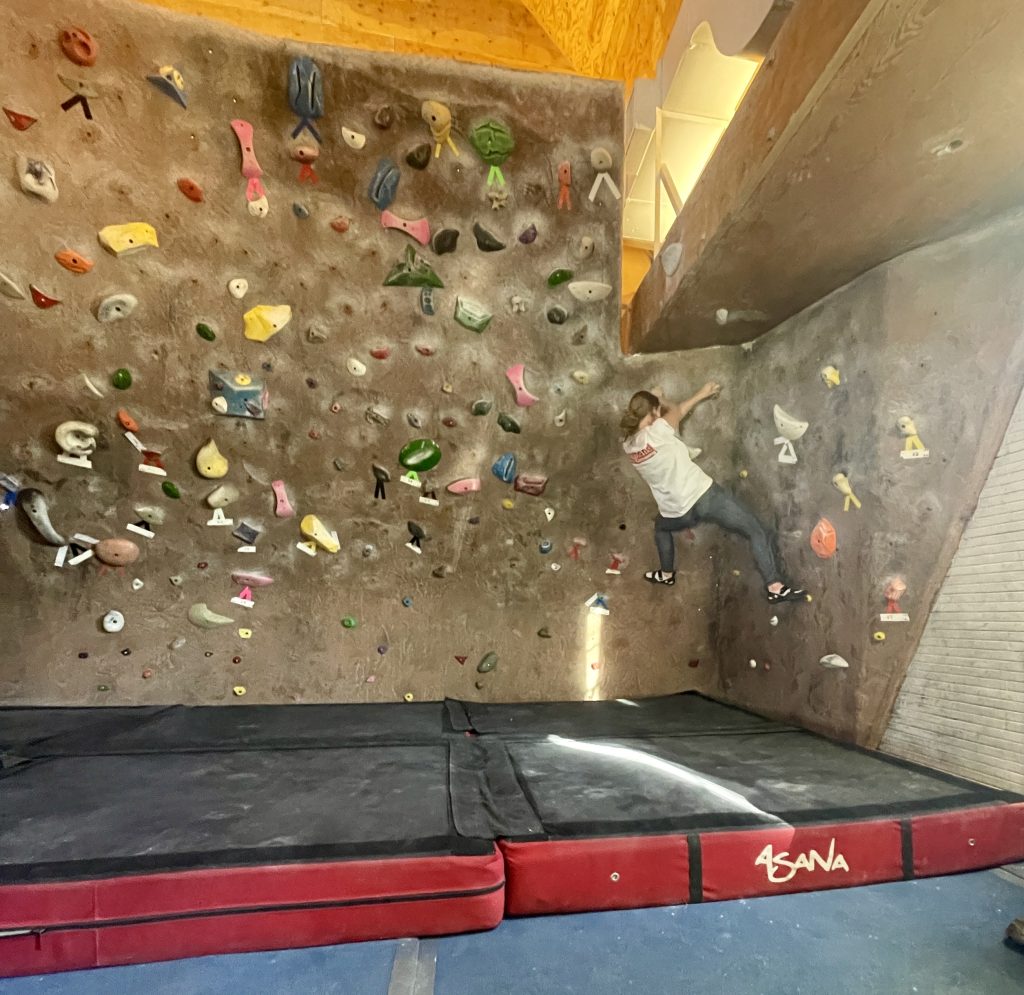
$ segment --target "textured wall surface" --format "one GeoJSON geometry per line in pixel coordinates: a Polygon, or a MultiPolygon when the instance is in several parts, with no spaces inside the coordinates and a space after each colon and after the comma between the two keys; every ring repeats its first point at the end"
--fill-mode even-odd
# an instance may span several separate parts
{"type": "MultiPolygon", "coordinates": [[[[96,560],[56,569],[55,554],[17,509],[0,514],[5,653],[0,664],[0,701],[42,703],[225,702],[243,685],[249,702],[393,700],[405,694],[519,699],[653,694],[701,684],[713,664],[707,637],[714,536],[698,537],[686,559],[687,580],[662,600],[639,577],[653,562],[650,497],[617,448],[618,410],[631,390],[660,382],[670,391],[695,389],[709,376],[727,380],[736,355],[714,350],[671,363],[618,356],[619,206],[604,189],[590,202],[591,149],[605,145],[621,178],[622,97],[618,85],[331,49],[311,49],[326,83],[318,184],[302,183],[288,149],[295,124],[285,87],[290,60],[308,50],[117,2],[78,4],[71,22],[91,32],[100,46],[93,68],[66,60],[56,38],[68,23],[64,4],[15,0],[1,12],[3,106],[39,118],[24,132],[0,118],[4,234],[0,270],[26,294],[30,283],[62,303],[49,309],[0,295],[6,357],[0,372],[0,470],[43,492],[58,532],[134,539],[142,555],[127,571],[101,571],[96,560]],[[393,212],[462,232],[452,255],[418,248],[444,281],[433,318],[421,314],[418,290],[381,286],[412,240],[382,227],[366,191],[380,157],[391,156],[402,170],[393,212]],[[270,397],[266,420],[223,417],[210,409],[209,370],[244,371],[265,380],[270,397]],[[517,147],[505,165],[509,204],[492,211],[483,166],[466,134],[489,116],[510,126],[517,147]],[[444,459],[427,478],[440,493],[440,508],[427,507],[398,479],[400,447],[416,436],[437,439],[444,459]],[[459,158],[446,148],[422,173],[405,165],[406,151],[431,139],[419,111],[423,99],[437,99],[452,107],[459,158]],[[232,118],[251,121],[271,211],[265,219],[249,216],[232,118]],[[225,514],[262,527],[256,554],[239,554],[230,529],[209,526],[205,496],[223,482],[241,492],[225,514]],[[66,419],[93,423],[100,430],[92,471],[59,464],[53,430],[66,419]],[[101,227],[135,220],[154,225],[160,245],[116,258],[96,242],[101,227]],[[182,499],[164,497],[160,478],[145,474],[114,416],[127,408],[145,445],[158,451],[182,499]],[[20,190],[16,155],[48,161],[55,170],[60,197],[51,205],[20,190]],[[257,304],[291,305],[291,323],[263,344],[243,337],[243,313],[257,304]],[[559,267],[614,286],[604,303],[583,304],[545,281],[559,267]],[[490,474],[502,452],[515,452],[521,472],[549,475],[544,496],[522,495],[490,474]],[[305,514],[316,514],[340,536],[341,552],[308,557],[296,548],[305,514]],[[264,569],[274,578],[249,609],[231,604],[234,568],[264,569]],[[454,323],[459,293],[485,304],[495,318],[481,335],[454,323]],[[223,481],[200,478],[193,457],[211,437],[231,464],[223,481]],[[115,291],[135,294],[139,305],[127,319],[101,325],[96,304],[115,291]],[[167,63],[184,74],[187,111],[146,80],[167,63]],[[141,505],[158,505],[167,516],[151,540],[125,532],[141,505]],[[504,370],[521,361],[537,404],[518,408],[504,370]],[[234,622],[208,631],[189,624],[189,607],[201,602],[234,622]],[[557,210],[557,164],[574,164],[572,210],[557,210]],[[88,82],[93,121],[85,118],[57,74],[88,82]],[[502,252],[481,253],[471,232],[478,221],[509,244],[502,252]],[[277,519],[270,483],[282,479],[298,516],[277,519]],[[66,248],[94,261],[92,272],[74,275],[54,260],[66,248]],[[442,492],[448,481],[480,477],[480,494],[458,497],[442,492]],[[590,615],[583,602],[598,590],[609,593],[609,617],[590,615]],[[373,461],[392,473],[385,500],[374,500],[373,461]],[[429,535],[419,556],[405,547],[411,518],[429,535]],[[127,618],[119,634],[102,632],[99,619],[112,608],[127,618]],[[183,176],[200,185],[206,199],[193,204],[175,186],[183,176]],[[604,574],[614,551],[631,557],[621,578],[604,574]],[[497,671],[481,677],[475,665],[490,650],[500,655],[497,671]],[[113,390],[110,376],[122,366],[134,375],[130,390],[113,390]],[[565,325],[549,324],[544,312],[555,303],[570,311],[565,325]],[[595,254],[583,262],[573,254],[582,236],[594,239],[595,254]],[[362,151],[345,145],[343,126],[367,136],[362,151]],[[520,420],[521,435],[501,431],[499,411],[520,420]],[[385,104],[395,117],[387,131],[372,122],[385,104]],[[589,542],[577,562],[566,553],[577,535],[589,542]],[[234,277],[249,281],[244,300],[228,294],[234,277]],[[487,417],[469,414],[480,397],[495,402],[487,417]],[[386,427],[365,420],[371,405],[391,420],[386,427]],[[532,223],[540,234],[531,246],[516,239],[532,223]],[[346,372],[350,357],[368,366],[363,378],[346,372]],[[328,226],[340,214],[352,220],[344,234],[328,226]],[[217,332],[212,343],[196,334],[200,321],[217,332]],[[511,312],[513,294],[528,300],[526,313],[511,312]]],[[[728,438],[709,409],[685,429],[710,469],[723,468],[728,438]]]]}
{"type": "Polygon", "coordinates": [[[761,593],[744,548],[730,540],[720,564],[720,595],[714,634],[720,661],[719,690],[736,703],[863,743],[876,745],[937,593],[1004,434],[1024,374],[1024,290],[1019,277],[1024,258],[1024,222],[1014,217],[983,231],[915,251],[875,269],[755,342],[731,391],[735,421],[734,469],[750,472],[735,488],[781,530],[781,548],[794,576],[814,593],[815,601],[772,610],[756,602],[761,593]],[[794,443],[799,463],[779,464],[772,412],[775,403],[810,425],[804,437],[794,443]],[[880,623],[886,580],[900,575],[908,585],[899,607],[911,617],[909,623],[880,623]],[[833,559],[820,559],[809,546],[809,534],[822,515],[834,523],[838,549],[833,559]],[[897,418],[912,417],[929,457],[904,461],[897,418]],[[846,472],[863,507],[843,512],[844,497],[830,483],[837,472],[846,472]],[[844,657],[850,669],[826,669],[817,662],[831,652],[844,657]],[[828,364],[840,370],[841,384],[830,389],[818,374],[828,364]]]}

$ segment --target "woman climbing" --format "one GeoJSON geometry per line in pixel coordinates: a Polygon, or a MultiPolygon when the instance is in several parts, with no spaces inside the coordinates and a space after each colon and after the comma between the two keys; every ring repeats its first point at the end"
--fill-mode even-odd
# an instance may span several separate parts
{"type": "Polygon", "coordinates": [[[747,507],[711,479],[691,459],[688,448],[676,434],[680,422],[701,402],[718,396],[721,386],[710,381],[688,400],[675,404],[665,404],[659,390],[636,392],[620,422],[623,435],[623,449],[652,492],[659,510],[655,523],[655,540],[660,561],[660,570],[645,572],[645,578],[652,583],[670,586],[675,583],[675,559],[674,534],[704,522],[712,523],[748,539],[758,568],[766,584],[767,600],[772,603],[807,599],[806,592],[784,580],[773,537],[747,507]]]}

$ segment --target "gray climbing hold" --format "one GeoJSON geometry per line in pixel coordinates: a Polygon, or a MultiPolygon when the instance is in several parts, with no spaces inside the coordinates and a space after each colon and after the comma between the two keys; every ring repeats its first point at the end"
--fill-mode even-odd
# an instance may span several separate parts
{"type": "Polygon", "coordinates": [[[102,323],[110,323],[128,317],[135,309],[138,303],[137,298],[133,295],[126,293],[117,293],[104,298],[99,304],[97,310],[97,319],[102,323]]]}
{"type": "Polygon", "coordinates": [[[313,344],[318,344],[326,342],[328,338],[328,333],[318,324],[315,323],[310,325],[307,331],[307,340],[313,344]]]}
{"type": "Polygon", "coordinates": [[[548,309],[546,317],[550,323],[560,325],[564,323],[568,317],[568,313],[562,306],[556,305],[548,309]]]}
{"type": "Polygon", "coordinates": [[[478,223],[474,223],[473,231],[479,250],[487,252],[491,252],[503,250],[506,246],[505,243],[500,241],[495,235],[478,223]]]}
{"type": "Polygon", "coordinates": [[[498,661],[498,657],[496,653],[492,651],[485,654],[477,666],[478,673],[487,673],[492,671],[497,667],[498,661]]]}
{"type": "Polygon", "coordinates": [[[435,233],[431,241],[431,246],[436,254],[441,255],[455,251],[460,232],[458,230],[445,228],[435,233]]]}
{"type": "Polygon", "coordinates": [[[585,323],[573,332],[571,340],[573,345],[579,345],[584,344],[587,338],[588,330],[588,326],[585,323]]]}
{"type": "Polygon", "coordinates": [[[406,417],[407,423],[412,427],[416,429],[420,429],[424,426],[422,420],[416,412],[409,412],[406,417]]]}
{"type": "Polygon", "coordinates": [[[681,243],[671,243],[662,247],[659,256],[663,270],[667,276],[672,276],[677,270],[681,260],[682,251],[682,247],[681,243]]]}
{"type": "Polygon", "coordinates": [[[340,458],[335,458],[333,461],[333,465],[336,470],[340,472],[344,472],[347,468],[347,464],[340,458]]]}
{"type": "Polygon", "coordinates": [[[583,236],[578,239],[574,245],[574,254],[577,259],[582,260],[588,259],[594,254],[595,244],[594,239],[588,236],[583,236]]]}
{"type": "Polygon", "coordinates": [[[61,534],[56,531],[50,521],[47,502],[45,497],[39,490],[31,488],[18,491],[18,505],[38,532],[48,543],[58,546],[65,545],[65,540],[61,534]]]}
{"type": "Polygon", "coordinates": [[[310,211],[304,204],[297,202],[293,202],[292,207],[293,214],[299,219],[308,219],[310,215],[310,211]]]}
{"type": "Polygon", "coordinates": [[[382,412],[370,405],[365,411],[364,416],[365,420],[370,424],[386,427],[390,424],[390,418],[382,412]]]}
{"type": "Polygon", "coordinates": [[[371,465],[374,478],[383,483],[390,482],[391,476],[388,470],[378,464],[375,463],[371,465]]]}

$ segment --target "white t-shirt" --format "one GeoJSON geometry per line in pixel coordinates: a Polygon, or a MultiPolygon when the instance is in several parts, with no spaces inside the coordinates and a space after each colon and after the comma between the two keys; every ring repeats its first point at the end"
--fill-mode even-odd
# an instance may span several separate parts
{"type": "Polygon", "coordinates": [[[669,519],[684,516],[712,485],[713,480],[692,461],[686,445],[663,418],[659,418],[648,427],[641,430],[623,443],[623,448],[637,470],[650,487],[661,515],[669,519]]]}

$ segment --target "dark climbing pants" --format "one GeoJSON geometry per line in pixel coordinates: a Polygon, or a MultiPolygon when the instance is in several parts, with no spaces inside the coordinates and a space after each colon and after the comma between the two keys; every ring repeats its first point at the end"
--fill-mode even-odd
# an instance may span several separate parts
{"type": "Polygon", "coordinates": [[[664,572],[673,572],[675,559],[674,533],[705,523],[713,523],[732,533],[745,537],[749,542],[759,571],[767,584],[782,580],[781,569],[773,537],[748,508],[718,484],[714,483],[686,514],[680,517],[670,518],[659,515],[655,518],[655,539],[660,561],[660,569],[664,572]]]}

